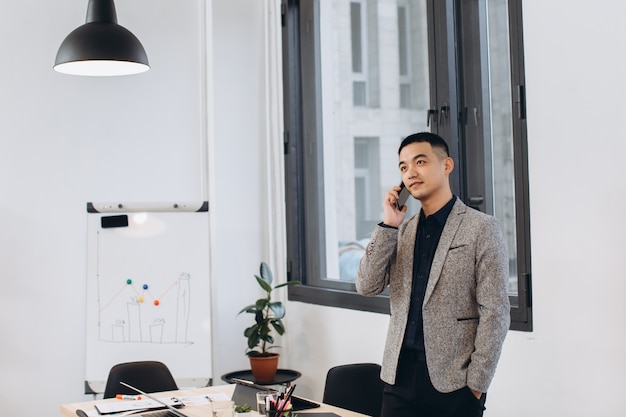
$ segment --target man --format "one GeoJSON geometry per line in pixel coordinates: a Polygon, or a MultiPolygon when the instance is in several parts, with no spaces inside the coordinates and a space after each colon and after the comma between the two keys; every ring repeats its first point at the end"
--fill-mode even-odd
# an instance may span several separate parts
{"type": "Polygon", "coordinates": [[[508,256],[498,222],[495,218],[468,207],[452,194],[449,177],[454,167],[446,142],[434,133],[422,132],[405,137],[399,148],[399,166],[403,183],[411,195],[421,203],[421,212],[405,222],[406,205],[399,210],[396,205],[401,187],[393,187],[387,193],[383,203],[384,219],[375,229],[360,265],[356,281],[357,292],[366,296],[378,295],[389,285],[391,315],[381,373],[385,385],[381,417],[471,417],[482,416],[488,388],[493,377],[510,321],[507,290],[508,256]]]}

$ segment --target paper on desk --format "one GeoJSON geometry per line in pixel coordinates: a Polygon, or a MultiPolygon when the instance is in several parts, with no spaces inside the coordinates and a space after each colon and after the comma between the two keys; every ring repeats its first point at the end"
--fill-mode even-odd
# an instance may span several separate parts
{"type": "MultiPolygon", "coordinates": [[[[124,400],[117,402],[109,402],[95,405],[95,409],[88,412],[89,417],[107,414],[107,417],[120,417],[140,411],[158,408],[164,408],[161,404],[153,400],[148,399],[144,400],[124,400]]],[[[186,406],[193,406],[210,404],[213,401],[226,401],[230,400],[230,396],[223,393],[211,393],[207,395],[196,395],[165,398],[161,398],[166,404],[175,405],[183,404],[186,406]]]]}
{"type": "Polygon", "coordinates": [[[181,396],[177,397],[185,406],[189,406],[202,405],[208,404],[213,401],[226,401],[230,400],[230,396],[223,393],[209,393],[211,394],[203,395],[181,396]]]}
{"type": "MultiPolygon", "coordinates": [[[[108,414],[107,417],[121,417],[129,415],[142,411],[144,410],[130,410],[132,411],[128,411],[117,413],[108,414]]],[[[85,414],[90,417],[94,417],[102,415],[98,412],[98,410],[94,408],[94,409],[86,411],[85,410],[85,414]]]]}
{"type": "MultiPolygon", "coordinates": [[[[143,399],[139,400],[121,400],[113,402],[106,402],[94,405],[99,414],[110,414],[128,411],[134,411],[152,409],[164,408],[164,406],[158,402],[150,399],[143,399]]],[[[176,406],[181,404],[181,402],[178,398],[174,397],[169,398],[165,397],[166,398],[159,398],[160,400],[169,405],[176,406]]]]}

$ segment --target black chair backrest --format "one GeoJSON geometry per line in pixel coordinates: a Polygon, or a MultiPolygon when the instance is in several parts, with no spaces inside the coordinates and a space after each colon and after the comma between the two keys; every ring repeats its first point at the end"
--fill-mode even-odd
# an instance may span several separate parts
{"type": "Polygon", "coordinates": [[[325,403],[375,417],[379,417],[381,411],[383,388],[384,384],[380,379],[381,366],[373,363],[360,363],[356,364],[349,364],[337,366],[330,369],[327,374],[323,398],[323,403],[325,403]]]}
{"type": "Polygon", "coordinates": [[[118,394],[122,394],[137,395],[137,392],[119,383],[121,381],[131,385],[145,392],[149,393],[174,390],[178,389],[177,385],[171,373],[164,363],[156,361],[138,361],[118,364],[112,367],[109,373],[106,384],[103,398],[113,398],[118,394]]]}

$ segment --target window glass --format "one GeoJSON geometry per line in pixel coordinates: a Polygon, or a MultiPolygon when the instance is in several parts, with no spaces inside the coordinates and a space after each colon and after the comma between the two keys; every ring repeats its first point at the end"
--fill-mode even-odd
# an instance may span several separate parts
{"type": "MultiPolygon", "coordinates": [[[[328,281],[353,282],[365,247],[375,226],[383,218],[382,203],[386,191],[401,180],[397,165],[397,150],[402,138],[411,133],[428,129],[426,125],[427,104],[429,100],[428,48],[425,0],[403,1],[399,8],[392,3],[380,4],[375,8],[367,8],[368,3],[359,1],[345,2],[320,2],[321,29],[330,33],[320,33],[321,39],[333,39],[338,41],[320,44],[322,59],[330,59],[329,71],[321,72],[322,133],[323,149],[323,186],[317,189],[320,201],[325,201],[324,210],[319,219],[325,229],[325,237],[320,243],[326,247],[319,251],[325,254],[323,276],[328,281]],[[378,97],[377,104],[367,97],[378,97]],[[379,74],[376,80],[371,79],[374,74],[379,74]],[[410,103],[422,103],[411,107],[410,103]]],[[[414,201],[410,206],[414,213],[419,205],[414,201]]]]}
{"type": "Polygon", "coordinates": [[[487,0],[490,97],[492,154],[493,172],[493,214],[500,220],[509,251],[510,284],[509,288],[510,294],[516,296],[518,292],[517,277],[517,253],[514,156],[513,117],[511,85],[510,48],[507,0],[487,0]]]}

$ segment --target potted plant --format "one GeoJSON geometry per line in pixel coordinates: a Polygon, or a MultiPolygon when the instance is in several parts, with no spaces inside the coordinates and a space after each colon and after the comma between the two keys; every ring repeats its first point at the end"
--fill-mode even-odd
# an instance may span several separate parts
{"type": "Polygon", "coordinates": [[[300,281],[289,281],[272,287],[273,277],[270,267],[265,263],[261,261],[259,275],[255,275],[256,281],[265,294],[254,303],[243,308],[238,314],[245,313],[253,314],[255,318],[255,323],[244,330],[244,335],[247,339],[247,354],[249,358],[253,376],[256,382],[268,383],[274,379],[278,365],[279,354],[268,350],[278,346],[271,346],[274,342],[273,331],[282,336],[286,331],[282,320],[285,315],[285,308],[282,302],[272,300],[273,291],[288,285],[298,285],[300,281]]]}
{"type": "Polygon", "coordinates": [[[237,417],[251,417],[254,415],[251,411],[251,407],[247,404],[242,404],[244,405],[235,405],[235,413],[237,417]]]}

